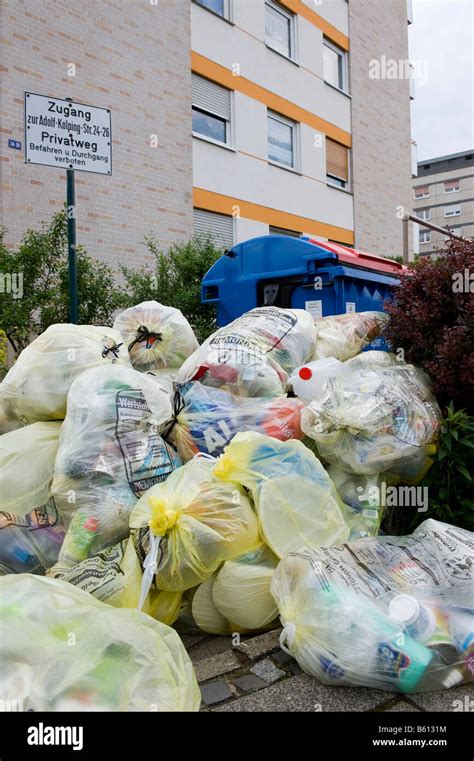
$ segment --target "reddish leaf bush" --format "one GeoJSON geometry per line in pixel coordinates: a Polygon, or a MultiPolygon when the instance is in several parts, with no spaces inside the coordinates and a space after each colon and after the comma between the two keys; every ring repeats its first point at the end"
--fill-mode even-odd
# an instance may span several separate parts
{"type": "Polygon", "coordinates": [[[394,297],[385,305],[390,318],[384,334],[395,350],[403,348],[405,361],[421,366],[431,377],[440,404],[445,405],[452,399],[456,408],[466,408],[472,412],[474,405],[474,241],[462,241],[451,240],[441,252],[439,259],[421,258],[410,268],[410,273],[402,276],[400,285],[394,289],[394,297]]]}

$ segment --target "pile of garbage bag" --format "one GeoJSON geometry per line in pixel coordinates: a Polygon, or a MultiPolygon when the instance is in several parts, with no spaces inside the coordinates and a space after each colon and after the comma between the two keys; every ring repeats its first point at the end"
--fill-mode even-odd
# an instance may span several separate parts
{"type": "Polygon", "coordinates": [[[469,532],[428,519],[406,538],[381,535],[385,489],[418,484],[428,470],[437,446],[441,416],[428,376],[387,350],[372,350],[387,316],[371,312],[314,319],[304,310],[260,306],[215,332],[199,347],[191,327],[180,311],[151,300],[123,311],[112,327],[54,325],[30,344],[0,384],[0,559],[2,684],[30,710],[167,710],[197,710],[200,698],[192,668],[176,631],[199,631],[219,635],[252,634],[283,626],[281,644],[307,673],[328,684],[366,686],[409,693],[451,687],[472,679],[474,624],[472,597],[473,538],[469,532]],[[75,633],[80,648],[67,649],[64,631],[75,633]],[[62,673],[49,671],[53,651],[61,657],[62,673]]]}

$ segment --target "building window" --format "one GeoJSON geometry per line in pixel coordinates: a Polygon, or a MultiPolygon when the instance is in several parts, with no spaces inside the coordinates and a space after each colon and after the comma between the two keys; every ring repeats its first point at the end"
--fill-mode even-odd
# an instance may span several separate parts
{"type": "Polygon", "coordinates": [[[301,233],[297,231],[291,230],[286,229],[273,226],[269,226],[269,235],[280,235],[297,238],[301,237],[301,233]]]}
{"type": "Polygon", "coordinates": [[[275,163],[291,168],[296,168],[296,123],[289,120],[275,113],[268,112],[267,118],[268,140],[268,160],[275,163]]]}
{"type": "Polygon", "coordinates": [[[231,91],[213,82],[193,73],[192,78],[192,128],[193,134],[221,144],[230,145],[231,105],[231,91]]]}
{"type": "Polygon", "coordinates": [[[216,14],[224,18],[229,19],[229,0],[194,0],[197,4],[207,9],[212,11],[216,14]]]}
{"type": "Polygon", "coordinates": [[[431,243],[431,230],[420,230],[419,233],[419,240],[420,244],[429,243],[431,243]]]}
{"type": "Polygon", "coordinates": [[[448,206],[444,208],[444,216],[447,217],[459,216],[461,213],[461,208],[458,206],[448,206]]]}
{"type": "Polygon", "coordinates": [[[196,234],[210,235],[217,246],[226,249],[233,247],[233,217],[224,214],[216,213],[201,209],[194,208],[193,213],[193,232],[196,234]]]}
{"type": "Polygon", "coordinates": [[[349,184],[349,172],[348,151],[347,147],[329,138],[326,138],[326,175],[328,184],[341,188],[347,189],[349,184]]]}
{"type": "Polygon", "coordinates": [[[343,91],[347,91],[347,71],[346,56],[345,52],[324,38],[323,51],[323,63],[324,81],[329,84],[343,91]]]}
{"type": "Polygon", "coordinates": [[[275,2],[268,1],[265,5],[265,30],[266,44],[275,51],[291,59],[295,59],[295,48],[294,15],[275,2]]]}
{"type": "Polygon", "coordinates": [[[416,210],[416,216],[417,216],[421,219],[428,221],[431,219],[431,210],[429,209],[423,209],[421,210],[416,210]]]}
{"type": "Polygon", "coordinates": [[[451,193],[460,191],[460,181],[461,180],[458,179],[450,181],[445,181],[444,184],[444,192],[447,193],[451,193]]]}
{"type": "Polygon", "coordinates": [[[430,191],[429,186],[421,186],[416,188],[415,189],[415,199],[419,199],[423,198],[431,196],[430,195],[430,191]]]}

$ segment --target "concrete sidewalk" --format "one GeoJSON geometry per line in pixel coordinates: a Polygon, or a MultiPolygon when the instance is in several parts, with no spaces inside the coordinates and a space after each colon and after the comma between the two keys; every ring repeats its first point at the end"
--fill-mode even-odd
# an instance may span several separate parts
{"type": "Polygon", "coordinates": [[[330,687],[303,673],[296,661],[280,649],[278,641],[279,629],[258,636],[242,637],[239,644],[233,645],[231,636],[198,635],[184,634],[182,638],[192,660],[201,689],[203,711],[232,712],[263,711],[286,712],[374,711],[378,712],[459,711],[474,711],[474,686],[470,684],[452,689],[428,693],[419,693],[408,696],[367,688],[330,687]]]}

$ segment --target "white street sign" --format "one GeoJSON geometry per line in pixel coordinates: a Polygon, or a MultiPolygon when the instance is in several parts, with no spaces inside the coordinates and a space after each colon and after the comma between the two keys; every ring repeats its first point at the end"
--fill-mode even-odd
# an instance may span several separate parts
{"type": "Polygon", "coordinates": [[[112,174],[111,125],[111,110],[25,92],[25,163],[40,164],[65,169],[71,169],[108,175],[112,174]]]}

